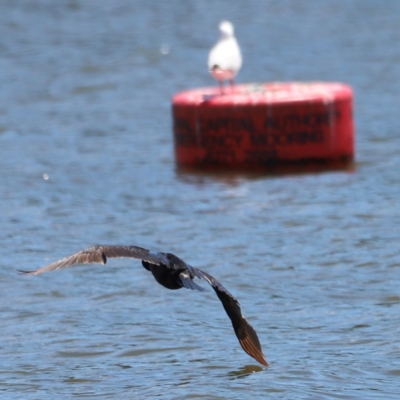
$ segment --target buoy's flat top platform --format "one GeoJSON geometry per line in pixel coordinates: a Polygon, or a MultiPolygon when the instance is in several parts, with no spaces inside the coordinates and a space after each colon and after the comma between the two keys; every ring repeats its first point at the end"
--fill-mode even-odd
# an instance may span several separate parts
{"type": "Polygon", "coordinates": [[[272,104],[291,103],[313,101],[320,101],[328,103],[336,100],[352,98],[352,91],[351,87],[345,84],[336,82],[273,82],[269,83],[252,83],[233,86],[235,87],[226,86],[222,94],[219,87],[211,87],[195,89],[178,93],[173,98],[173,104],[190,104],[197,105],[206,102],[216,105],[227,105],[272,104]]]}

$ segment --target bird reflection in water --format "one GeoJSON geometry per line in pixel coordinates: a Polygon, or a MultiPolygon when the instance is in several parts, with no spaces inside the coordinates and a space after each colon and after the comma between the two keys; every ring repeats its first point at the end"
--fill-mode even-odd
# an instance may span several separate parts
{"type": "Polygon", "coordinates": [[[237,370],[229,372],[228,375],[231,379],[241,379],[246,377],[254,373],[256,373],[262,371],[263,369],[262,367],[254,365],[247,365],[237,370]]]}

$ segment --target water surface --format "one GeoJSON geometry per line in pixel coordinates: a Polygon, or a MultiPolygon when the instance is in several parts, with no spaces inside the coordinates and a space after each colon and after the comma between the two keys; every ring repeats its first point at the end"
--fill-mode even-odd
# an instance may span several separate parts
{"type": "Polygon", "coordinates": [[[143,1],[28,1],[3,1],[0,17],[0,167],[1,269],[0,392],[5,399],[123,399],[154,398],[177,399],[309,398],[324,399],[397,399],[400,391],[400,266],[399,243],[400,209],[399,49],[398,2],[327,0],[317,2],[277,1],[217,2],[173,1],[157,5],[143,1]],[[170,98],[177,91],[214,84],[206,69],[207,52],[217,38],[217,25],[222,18],[233,21],[245,60],[238,82],[327,80],[347,82],[355,89],[356,171],[259,177],[183,173],[175,170],[171,129],[170,98]],[[240,301],[245,315],[257,331],[271,368],[262,368],[242,351],[214,292],[167,291],[136,260],[111,260],[108,266],[79,267],[35,277],[17,276],[16,269],[34,269],[96,243],[133,244],[161,251],[170,251],[218,278],[240,301]]]}

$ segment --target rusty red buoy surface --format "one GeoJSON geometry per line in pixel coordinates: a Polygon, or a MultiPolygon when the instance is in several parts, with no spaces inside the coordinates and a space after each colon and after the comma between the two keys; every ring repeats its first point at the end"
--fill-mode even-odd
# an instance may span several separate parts
{"type": "Polygon", "coordinates": [[[311,167],[326,169],[349,167],[354,159],[353,93],[351,87],[342,83],[326,82],[271,83],[238,85],[233,88],[226,87],[223,95],[218,88],[202,88],[179,93],[174,96],[172,108],[176,163],[178,167],[199,169],[274,170],[289,168],[293,170],[311,167]]]}

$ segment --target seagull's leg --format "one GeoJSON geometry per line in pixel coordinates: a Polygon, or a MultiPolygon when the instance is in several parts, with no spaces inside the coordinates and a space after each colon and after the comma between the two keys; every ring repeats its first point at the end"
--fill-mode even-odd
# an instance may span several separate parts
{"type": "Polygon", "coordinates": [[[219,82],[220,91],[222,95],[224,94],[224,90],[223,83],[220,79],[218,82],[219,82]]]}
{"type": "Polygon", "coordinates": [[[229,80],[231,89],[232,93],[234,90],[235,85],[234,80],[235,79],[231,79],[229,80]]]}

